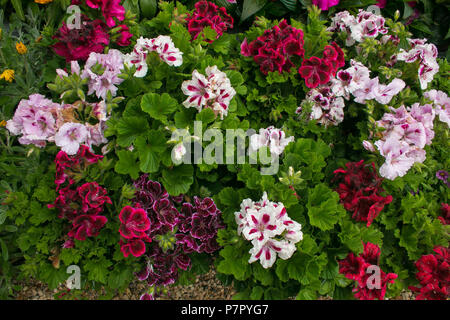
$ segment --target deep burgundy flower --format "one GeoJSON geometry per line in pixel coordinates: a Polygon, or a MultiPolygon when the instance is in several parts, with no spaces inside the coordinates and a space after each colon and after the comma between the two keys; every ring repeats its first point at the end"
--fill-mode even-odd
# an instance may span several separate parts
{"type": "Polygon", "coordinates": [[[119,46],[128,46],[131,44],[131,40],[130,39],[132,38],[133,34],[130,33],[127,25],[118,25],[120,26],[117,26],[121,28],[119,32],[120,34],[116,42],[119,46]]]}
{"type": "Polygon", "coordinates": [[[69,29],[64,21],[63,25],[53,37],[54,38],[59,40],[53,47],[55,53],[65,58],[67,62],[74,60],[86,60],[91,52],[102,53],[104,49],[109,43],[109,36],[106,30],[106,25],[100,20],[90,20],[87,16],[83,15],[81,17],[81,28],[77,28],[69,29]]]}
{"type": "Polygon", "coordinates": [[[125,206],[121,211],[119,215],[119,219],[121,222],[119,229],[120,234],[126,239],[139,238],[146,237],[145,231],[149,230],[151,224],[146,212],[142,209],[138,208],[136,209],[129,206],[125,206]]]}
{"type": "Polygon", "coordinates": [[[181,269],[186,271],[190,266],[191,264],[191,260],[188,255],[184,254],[180,254],[175,257],[175,262],[177,266],[181,269]]]}
{"type": "Polygon", "coordinates": [[[200,214],[196,213],[192,216],[192,228],[190,234],[195,238],[204,241],[209,239],[215,236],[217,231],[215,227],[215,221],[216,217],[211,215],[206,217],[200,214]]]}
{"type": "Polygon", "coordinates": [[[170,227],[171,227],[172,230],[179,221],[179,213],[178,211],[173,205],[168,198],[163,198],[156,201],[155,202],[153,206],[153,210],[157,215],[159,221],[163,224],[170,227]]]}
{"type": "Polygon", "coordinates": [[[286,20],[282,20],[279,24],[269,29],[264,31],[263,35],[254,40],[249,44],[245,38],[241,46],[241,54],[247,57],[253,57],[254,60],[260,67],[261,72],[266,75],[270,72],[278,71],[280,74],[284,71],[289,71],[295,64],[291,61],[295,57],[303,57],[304,53],[304,48],[303,31],[295,28],[287,24],[286,20]]]}
{"type": "Polygon", "coordinates": [[[213,215],[215,215],[217,211],[217,208],[214,202],[211,198],[206,198],[202,199],[198,197],[194,197],[195,208],[196,212],[204,216],[213,215]]]}
{"type": "Polygon", "coordinates": [[[450,296],[450,249],[438,246],[434,248],[435,254],[424,255],[415,264],[418,271],[416,274],[416,278],[420,283],[421,287],[409,287],[412,291],[420,293],[417,297],[418,300],[447,300],[450,296]]]}
{"type": "MultiPolygon", "coordinates": [[[[205,27],[210,27],[217,32],[217,38],[219,38],[228,28],[232,28],[234,20],[231,16],[227,14],[225,7],[219,7],[212,2],[204,1],[200,1],[195,4],[195,9],[192,14],[188,14],[186,19],[189,33],[191,34],[192,40],[195,40],[205,27]]],[[[208,42],[212,42],[212,40],[207,40],[208,42]]]]}
{"type": "Polygon", "coordinates": [[[96,236],[99,234],[100,230],[107,222],[107,218],[103,216],[81,215],[76,217],[73,221],[73,226],[72,230],[68,233],[69,237],[72,237],[78,240],[84,240],[88,237],[96,236]]]}
{"type": "Polygon", "coordinates": [[[63,218],[67,219],[71,221],[80,214],[81,210],[80,199],[77,191],[72,189],[68,186],[69,187],[62,188],[58,191],[58,195],[53,204],[48,204],[47,207],[51,209],[53,208],[57,209],[59,218],[63,219],[63,218]]]}
{"type": "Polygon", "coordinates": [[[134,186],[136,190],[134,201],[134,203],[139,203],[141,207],[145,210],[152,209],[153,205],[156,200],[164,198],[168,198],[169,196],[166,190],[162,188],[161,184],[159,182],[150,180],[148,178],[148,174],[143,174],[139,179],[134,182],[134,186]]]}
{"type": "Polygon", "coordinates": [[[319,85],[326,84],[330,79],[333,69],[329,61],[325,59],[321,59],[314,56],[309,59],[302,60],[302,64],[299,69],[299,73],[301,77],[305,79],[305,83],[308,88],[315,88],[319,85]]]}
{"type": "Polygon", "coordinates": [[[192,216],[194,212],[194,207],[189,203],[183,203],[181,208],[180,211],[179,219],[180,221],[179,226],[179,230],[184,233],[189,233],[191,229],[192,217],[192,216]]]}
{"type": "Polygon", "coordinates": [[[374,220],[381,212],[386,204],[392,202],[392,196],[382,196],[379,194],[385,191],[381,188],[382,178],[378,176],[374,163],[370,165],[365,165],[363,160],[357,162],[348,162],[346,165],[347,169],[341,168],[334,171],[335,176],[334,180],[339,182],[339,186],[335,189],[338,193],[345,209],[353,213],[352,217],[357,221],[367,222],[367,228],[371,225],[374,220]]]}
{"type": "Polygon", "coordinates": [[[334,77],[335,76],[339,68],[343,67],[345,65],[345,61],[344,54],[342,50],[337,44],[338,43],[334,42],[330,45],[325,46],[323,54],[323,59],[327,61],[330,64],[331,68],[331,73],[334,77]]]}

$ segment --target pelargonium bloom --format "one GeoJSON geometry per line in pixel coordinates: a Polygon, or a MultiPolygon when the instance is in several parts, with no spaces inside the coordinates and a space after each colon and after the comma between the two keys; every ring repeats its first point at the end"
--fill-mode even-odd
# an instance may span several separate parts
{"type": "Polygon", "coordinates": [[[252,263],[259,260],[261,264],[264,268],[270,268],[275,262],[277,256],[284,260],[289,259],[296,250],[295,243],[301,241],[303,237],[300,224],[290,219],[282,203],[276,203],[268,200],[266,191],[259,202],[254,202],[250,199],[244,199],[241,204],[241,210],[235,213],[235,219],[238,226],[238,234],[243,234],[244,238],[252,242],[253,247],[250,251],[251,256],[248,263],[252,263]]]}
{"type": "Polygon", "coordinates": [[[450,249],[443,247],[437,245],[434,249],[434,254],[423,255],[415,264],[418,271],[416,274],[416,278],[420,283],[421,287],[408,287],[413,291],[419,293],[416,298],[418,300],[447,300],[450,296],[450,249]]]}
{"type": "Polygon", "coordinates": [[[383,300],[387,289],[387,284],[395,282],[394,281],[399,275],[392,273],[386,274],[381,268],[380,271],[379,287],[372,287],[369,283],[372,277],[372,271],[368,270],[369,267],[374,266],[378,267],[378,262],[381,251],[377,245],[368,242],[363,244],[364,250],[359,256],[355,256],[351,251],[345,259],[338,261],[339,265],[339,273],[343,274],[346,278],[356,281],[356,287],[352,290],[355,294],[355,297],[360,300],[372,300],[376,299],[383,300]]]}
{"type": "Polygon", "coordinates": [[[116,42],[119,46],[129,46],[131,43],[130,39],[132,38],[133,34],[130,33],[127,25],[119,25],[118,27],[120,28],[119,33],[120,34],[116,42]]]}
{"type": "Polygon", "coordinates": [[[301,66],[298,71],[301,76],[305,79],[305,83],[308,88],[314,88],[320,85],[326,84],[330,80],[332,71],[333,70],[331,65],[326,59],[322,59],[314,56],[313,57],[303,60],[301,66]]]}
{"type": "Polygon", "coordinates": [[[107,222],[107,218],[103,216],[81,215],[76,217],[73,221],[73,226],[72,230],[68,234],[69,236],[81,241],[83,241],[88,237],[96,236],[99,234],[100,230],[107,222]]]}
{"type": "Polygon", "coordinates": [[[139,238],[145,237],[144,232],[150,228],[150,221],[147,215],[146,211],[140,208],[134,208],[129,206],[125,206],[121,211],[119,215],[119,219],[121,223],[119,231],[122,237],[126,239],[139,238]]]}
{"type": "Polygon", "coordinates": [[[450,208],[449,204],[445,203],[441,203],[441,215],[437,217],[441,222],[441,223],[445,225],[449,225],[450,223],[450,208]]]}
{"type": "MultiPolygon", "coordinates": [[[[217,32],[217,39],[225,32],[226,32],[228,28],[232,28],[234,20],[231,16],[227,14],[225,7],[219,7],[212,2],[204,1],[198,1],[195,5],[195,9],[192,14],[188,14],[186,20],[189,33],[191,34],[192,40],[195,40],[203,30],[206,27],[210,27],[217,32]]],[[[208,40],[208,42],[212,42],[212,40],[208,40]]]]}
{"type": "Polygon", "coordinates": [[[229,105],[236,92],[232,86],[230,81],[224,72],[218,70],[217,66],[209,66],[205,69],[206,77],[195,69],[192,73],[192,80],[187,80],[183,82],[181,88],[184,94],[189,97],[182,103],[186,108],[195,107],[199,112],[205,108],[211,108],[216,115],[220,115],[221,119],[227,115],[229,105]]]}
{"type": "Polygon", "coordinates": [[[123,68],[123,55],[119,50],[111,49],[107,54],[103,54],[92,52],[87,60],[83,71],[81,77],[89,80],[88,85],[89,88],[88,95],[95,93],[98,98],[106,99],[108,91],[115,97],[118,88],[116,86],[123,82],[123,79],[119,78],[120,73],[123,68]],[[95,73],[92,69],[97,64],[102,66],[103,72],[100,74],[95,73]]]}
{"type": "Polygon", "coordinates": [[[81,28],[69,29],[64,21],[63,25],[53,37],[54,38],[59,40],[53,47],[55,53],[65,58],[67,62],[74,60],[86,60],[91,52],[101,53],[109,43],[109,36],[106,30],[106,25],[100,20],[90,20],[87,16],[83,15],[81,17],[81,28]]]}
{"type": "Polygon", "coordinates": [[[265,30],[263,35],[249,43],[245,38],[241,45],[241,55],[248,57],[253,57],[253,60],[260,66],[260,70],[263,74],[267,75],[269,71],[272,72],[277,71],[281,73],[285,71],[289,72],[294,65],[292,59],[304,56],[304,48],[303,31],[295,28],[288,24],[284,18],[279,24],[267,30],[265,30]]]}
{"type": "Polygon", "coordinates": [[[55,136],[55,144],[60,147],[61,147],[62,151],[66,152],[68,155],[72,155],[76,154],[81,144],[85,142],[88,135],[88,131],[84,125],[79,123],[67,122],[58,131],[55,136]]]}
{"type": "Polygon", "coordinates": [[[312,0],[312,4],[313,4],[319,7],[322,11],[326,11],[330,8],[339,4],[340,0],[312,0]]]}
{"type": "Polygon", "coordinates": [[[376,171],[374,162],[370,165],[365,165],[363,160],[356,162],[348,162],[346,165],[347,169],[341,168],[334,171],[335,176],[334,180],[338,180],[339,184],[336,190],[338,193],[345,209],[353,213],[352,218],[358,221],[367,222],[368,228],[383,209],[385,205],[390,203],[393,199],[391,195],[385,196],[379,195],[384,191],[381,186],[382,178],[378,177],[376,171]]]}
{"type": "MultiPolygon", "coordinates": [[[[103,15],[105,19],[108,26],[110,27],[114,27],[116,23],[113,18],[117,18],[118,21],[123,21],[125,17],[125,8],[119,4],[121,0],[85,0],[86,4],[91,8],[96,9],[101,9],[103,15]]],[[[73,2],[72,0],[72,4],[78,4],[73,2]]]]}
{"type": "Polygon", "coordinates": [[[267,128],[262,128],[259,130],[259,134],[253,134],[250,138],[250,146],[252,151],[255,152],[262,147],[268,147],[272,155],[280,156],[283,152],[285,148],[289,143],[294,141],[294,136],[286,137],[285,132],[272,126],[271,126],[267,128]]]}

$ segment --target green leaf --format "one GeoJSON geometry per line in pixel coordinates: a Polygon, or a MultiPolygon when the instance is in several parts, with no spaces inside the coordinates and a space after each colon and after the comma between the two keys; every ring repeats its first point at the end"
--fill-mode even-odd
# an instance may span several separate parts
{"type": "Polygon", "coordinates": [[[159,120],[164,123],[167,123],[167,116],[171,114],[176,111],[178,107],[178,103],[176,99],[172,98],[168,93],[164,93],[161,95],[154,93],[146,93],[142,98],[141,103],[141,107],[143,111],[147,113],[153,118],[159,120]]]}
{"type": "Polygon", "coordinates": [[[280,1],[285,7],[291,11],[295,11],[297,2],[297,0],[280,0],[280,1]]]}
{"type": "Polygon", "coordinates": [[[108,269],[112,264],[112,261],[108,260],[105,258],[101,258],[99,259],[93,259],[89,261],[85,264],[85,268],[88,273],[88,279],[90,280],[97,281],[101,283],[106,284],[107,282],[107,276],[109,272],[108,269]]]}
{"type": "Polygon", "coordinates": [[[128,174],[130,175],[132,179],[137,179],[139,176],[139,166],[136,161],[138,156],[137,153],[125,150],[121,150],[117,152],[116,152],[119,158],[119,162],[118,160],[115,165],[115,170],[117,173],[124,174],[128,174]]]}
{"type": "Polygon", "coordinates": [[[258,300],[262,299],[264,293],[264,289],[262,287],[258,286],[255,287],[254,286],[250,295],[250,299],[254,300],[258,300]]]}
{"type": "Polygon", "coordinates": [[[241,18],[241,22],[247,19],[251,16],[256,13],[260,10],[266,5],[267,1],[268,0],[244,0],[241,18]]]}
{"type": "Polygon", "coordinates": [[[233,246],[226,246],[226,247],[219,252],[219,253],[224,259],[220,261],[217,267],[217,270],[222,273],[232,275],[238,280],[244,280],[248,278],[251,274],[251,269],[249,264],[247,260],[249,255],[244,248],[236,248],[233,246]]]}
{"type": "Polygon", "coordinates": [[[199,113],[196,116],[196,120],[198,121],[202,121],[202,124],[203,126],[208,124],[214,121],[216,117],[215,113],[214,112],[211,108],[207,108],[205,109],[204,109],[199,113]]]}
{"type": "Polygon", "coordinates": [[[136,147],[139,154],[139,165],[141,171],[146,173],[155,172],[159,171],[159,166],[161,158],[160,154],[165,150],[166,146],[166,142],[163,134],[159,131],[151,130],[148,135],[147,138],[142,136],[137,138],[135,142],[136,147]]]}
{"type": "Polygon", "coordinates": [[[331,230],[340,218],[345,214],[345,210],[339,203],[339,195],[331,190],[324,184],[317,184],[314,189],[308,191],[308,200],[307,207],[311,225],[315,226],[324,231],[331,230]]]}
{"type": "Polygon", "coordinates": [[[157,9],[157,1],[155,0],[139,0],[139,4],[142,15],[146,18],[151,18],[155,16],[157,9]]]}
{"type": "Polygon", "coordinates": [[[0,245],[1,245],[3,261],[7,262],[9,258],[9,254],[7,246],[5,242],[1,239],[0,240],[0,245]]]}
{"type": "Polygon", "coordinates": [[[297,300],[316,300],[317,298],[317,293],[314,291],[310,289],[305,288],[300,290],[296,297],[297,300]]]}
{"type": "Polygon", "coordinates": [[[119,146],[126,147],[130,146],[138,136],[145,134],[149,130],[149,126],[147,121],[145,118],[132,116],[134,117],[122,117],[119,121],[117,125],[117,131],[118,135],[117,142],[119,146]]]}
{"type": "Polygon", "coordinates": [[[193,175],[193,166],[185,164],[183,165],[177,166],[170,169],[164,169],[162,172],[162,182],[168,193],[173,196],[176,196],[180,194],[188,192],[188,191],[194,180],[193,175]]]}

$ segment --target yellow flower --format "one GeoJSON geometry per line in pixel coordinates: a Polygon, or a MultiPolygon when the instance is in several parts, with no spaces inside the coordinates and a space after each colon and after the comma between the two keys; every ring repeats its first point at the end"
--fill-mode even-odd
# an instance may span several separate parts
{"type": "Polygon", "coordinates": [[[14,78],[14,70],[8,69],[6,70],[1,74],[0,75],[0,80],[3,79],[6,81],[11,82],[14,78]]]}
{"type": "Polygon", "coordinates": [[[54,0],[34,0],[35,3],[42,4],[46,4],[51,2],[54,0]]]}
{"type": "Polygon", "coordinates": [[[22,42],[18,42],[17,44],[16,42],[16,49],[18,53],[23,55],[24,54],[27,52],[27,48],[22,42]]]}
{"type": "Polygon", "coordinates": [[[0,127],[5,127],[7,123],[5,120],[1,120],[3,121],[0,121],[0,127]]]}

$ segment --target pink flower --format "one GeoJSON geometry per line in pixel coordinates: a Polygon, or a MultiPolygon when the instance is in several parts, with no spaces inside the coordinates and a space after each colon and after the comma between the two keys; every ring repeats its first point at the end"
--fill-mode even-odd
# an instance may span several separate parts
{"type": "Polygon", "coordinates": [[[91,53],[86,62],[84,69],[81,75],[82,79],[89,79],[88,85],[89,89],[88,94],[89,95],[95,92],[98,98],[106,99],[108,91],[115,97],[118,88],[115,86],[123,82],[124,80],[118,77],[123,67],[123,56],[121,52],[115,49],[111,49],[108,53],[109,54],[91,53]],[[92,69],[96,64],[100,64],[104,69],[102,74],[97,74],[92,71],[92,69]]]}
{"type": "Polygon", "coordinates": [[[68,155],[72,155],[76,154],[80,146],[86,139],[88,135],[88,131],[84,125],[79,123],[67,122],[58,131],[55,136],[55,144],[60,147],[61,147],[62,151],[66,152],[68,155]]]}
{"type": "Polygon", "coordinates": [[[387,0],[377,0],[378,2],[377,1],[376,6],[380,7],[381,8],[385,8],[386,4],[387,4],[387,0]]]}
{"type": "Polygon", "coordinates": [[[119,46],[127,46],[131,44],[130,38],[131,39],[133,35],[133,34],[130,33],[127,25],[118,25],[120,26],[117,26],[121,28],[119,32],[120,33],[119,37],[116,42],[119,46]]]}
{"type": "Polygon", "coordinates": [[[87,237],[96,236],[99,234],[100,230],[107,222],[107,218],[103,216],[80,215],[73,220],[73,228],[68,235],[78,240],[84,241],[87,237]]]}
{"type": "Polygon", "coordinates": [[[132,239],[127,242],[122,242],[124,241],[120,240],[121,250],[124,255],[125,259],[126,258],[130,255],[130,252],[134,257],[138,257],[142,256],[145,252],[146,248],[145,243],[143,240],[137,239],[132,239]]]}
{"type": "Polygon", "coordinates": [[[277,223],[275,217],[263,211],[258,211],[249,213],[248,220],[248,224],[243,230],[243,234],[246,239],[252,241],[250,240],[257,239],[258,241],[262,241],[265,239],[273,237],[281,233],[282,229],[277,227],[277,223]]]}
{"type": "Polygon", "coordinates": [[[154,49],[158,54],[161,60],[167,63],[168,65],[177,67],[181,65],[183,61],[182,56],[183,53],[177,48],[175,46],[172,40],[169,36],[163,36],[161,35],[156,38],[151,40],[153,45],[154,45],[154,49]]]}
{"type": "Polygon", "coordinates": [[[325,11],[334,6],[338,5],[340,1],[341,0],[312,0],[312,4],[316,5],[317,6],[323,11],[325,11]]]}
{"type": "Polygon", "coordinates": [[[353,91],[353,96],[355,97],[354,101],[363,104],[367,100],[369,100],[374,99],[378,89],[379,83],[378,77],[373,78],[375,79],[368,79],[362,84],[361,88],[357,89],[353,91]]]}
{"type": "Polygon", "coordinates": [[[375,100],[380,103],[385,105],[389,103],[391,100],[393,96],[397,95],[400,91],[404,89],[405,85],[406,85],[404,81],[396,78],[388,85],[386,85],[380,84],[375,90],[375,100]]]}
{"type": "Polygon", "coordinates": [[[117,18],[119,21],[123,21],[125,17],[125,11],[124,7],[120,5],[120,0],[86,0],[86,4],[90,7],[94,9],[100,8],[108,26],[110,27],[114,27],[116,23],[113,18],[117,18]]]}

